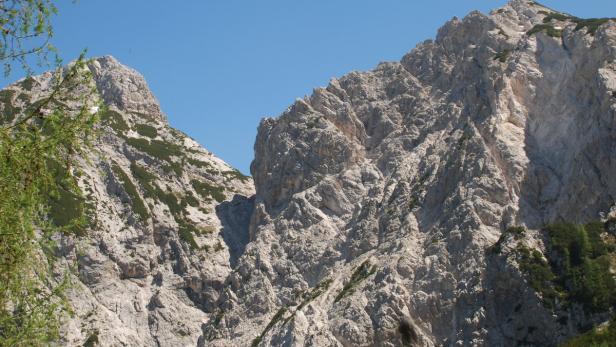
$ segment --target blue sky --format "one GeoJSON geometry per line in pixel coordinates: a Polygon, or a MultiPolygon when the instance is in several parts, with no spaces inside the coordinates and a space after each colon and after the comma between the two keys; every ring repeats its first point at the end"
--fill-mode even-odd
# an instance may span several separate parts
{"type": "MultiPolygon", "coordinates": [[[[462,17],[474,8],[485,13],[504,4],[505,0],[494,1],[478,0],[469,1],[451,0],[414,1],[408,0],[243,0],[191,0],[171,1],[149,0],[81,0],[76,3],[68,0],[58,0],[59,14],[54,20],[56,45],[67,62],[73,59],[86,47],[90,56],[111,55],[142,73],[157,97],[172,126],[184,131],[214,153],[245,173],[249,172],[257,126],[262,117],[279,115],[295,98],[310,94],[313,88],[326,85],[331,77],[339,77],[353,70],[369,70],[381,61],[398,60],[418,43],[434,36],[438,27],[454,16],[462,17]]],[[[616,2],[607,0],[563,1],[544,0],[544,5],[583,17],[616,17],[616,2]]],[[[17,71],[7,79],[0,80],[1,87],[23,76],[17,71]]]]}

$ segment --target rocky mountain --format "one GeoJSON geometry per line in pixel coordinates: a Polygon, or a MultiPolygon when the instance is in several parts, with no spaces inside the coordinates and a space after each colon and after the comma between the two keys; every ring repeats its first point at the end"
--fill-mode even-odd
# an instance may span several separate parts
{"type": "Polygon", "coordinates": [[[249,229],[251,239],[219,298],[219,314],[205,325],[200,346],[553,346],[610,319],[614,305],[614,235],[603,224],[614,205],[616,161],[616,23],[608,19],[581,19],[526,0],[514,0],[487,15],[475,11],[462,19],[453,18],[440,29],[435,39],[421,43],[398,62],[380,64],[374,71],[350,73],[296,102],[277,119],[264,119],[259,126],[251,172],[257,190],[249,229]]]}
{"type": "MultiPolygon", "coordinates": [[[[107,56],[88,63],[100,99],[106,104],[96,142],[74,170],[86,199],[67,194],[51,204],[51,218],[58,223],[85,208],[91,224],[76,236],[58,235],[58,275],[74,265],[74,282],[68,293],[75,313],[63,327],[63,344],[73,346],[556,346],[582,333],[597,334],[608,328],[616,307],[616,207],[616,151],[616,22],[609,19],[583,19],[524,0],[514,0],[487,15],[477,12],[446,22],[434,39],[423,42],[397,62],[383,63],[370,72],[353,72],[295,102],[280,117],[263,119],[258,129],[251,178],[242,175],[186,135],[170,127],[142,76],[107,56]]],[[[20,82],[0,92],[0,107],[5,116],[48,91],[49,73],[20,82]]]]}
{"type": "MultiPolygon", "coordinates": [[[[74,195],[61,194],[59,200],[52,202],[51,218],[61,225],[80,213],[83,207],[90,221],[87,229],[77,234],[82,236],[59,236],[58,274],[64,274],[67,266],[73,266],[75,275],[68,293],[74,313],[62,330],[63,346],[176,346],[195,345],[201,333],[201,325],[207,321],[227,277],[248,239],[247,224],[251,214],[253,189],[252,179],[243,175],[203,148],[194,140],[170,126],[142,76],[109,56],[92,60],[88,65],[98,92],[106,107],[98,126],[99,136],[74,170],[85,199],[82,204],[74,195]]],[[[48,93],[51,74],[47,73],[18,83],[2,91],[2,110],[15,112],[25,108],[28,103],[48,93]]]]}

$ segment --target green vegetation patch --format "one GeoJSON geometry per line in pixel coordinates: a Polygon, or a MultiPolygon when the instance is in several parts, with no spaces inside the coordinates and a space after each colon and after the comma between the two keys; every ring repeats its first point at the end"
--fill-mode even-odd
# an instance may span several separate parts
{"type": "Polygon", "coordinates": [[[183,159],[182,162],[177,162],[169,161],[167,165],[163,165],[162,167],[163,171],[167,174],[174,173],[178,176],[181,176],[183,172],[183,166],[184,168],[183,159]]]}
{"type": "Polygon", "coordinates": [[[94,347],[99,345],[98,331],[94,331],[94,332],[90,334],[84,343],[83,347],[94,347]]]}
{"type": "Polygon", "coordinates": [[[135,127],[136,132],[141,135],[144,136],[151,138],[155,138],[158,135],[157,130],[155,127],[145,124],[136,124],[135,127]]]}
{"type": "Polygon", "coordinates": [[[566,21],[571,20],[576,18],[574,17],[563,13],[557,12],[553,12],[539,11],[540,14],[543,14],[547,16],[543,18],[543,23],[548,23],[552,21],[553,20],[562,21],[566,21]]]}
{"type": "Polygon", "coordinates": [[[586,19],[576,18],[572,20],[577,24],[574,30],[577,31],[587,27],[587,33],[594,36],[596,32],[601,25],[606,23],[611,20],[616,20],[615,18],[592,18],[586,19]]]}
{"type": "Polygon", "coordinates": [[[508,49],[506,49],[501,52],[497,53],[493,59],[495,60],[499,60],[501,63],[505,63],[511,54],[512,52],[512,50],[508,49]]]}
{"type": "Polygon", "coordinates": [[[126,132],[130,130],[130,128],[120,113],[109,109],[105,109],[101,116],[101,123],[110,127],[114,130],[119,134],[122,135],[126,132]]]}
{"type": "Polygon", "coordinates": [[[48,215],[53,225],[62,228],[79,236],[84,235],[87,222],[87,218],[85,214],[85,201],[77,185],[64,167],[55,161],[47,161],[48,169],[53,173],[56,182],[57,190],[51,193],[48,201],[49,205],[48,215]]]}
{"type": "Polygon", "coordinates": [[[144,192],[144,195],[150,198],[155,199],[167,205],[178,225],[178,234],[181,240],[188,244],[192,249],[200,249],[194,237],[196,235],[208,234],[215,231],[215,227],[209,226],[202,228],[195,226],[189,219],[185,217],[185,209],[188,205],[196,207],[199,206],[199,201],[190,193],[183,197],[179,197],[167,188],[166,192],[155,183],[155,176],[149,172],[143,167],[133,162],[130,167],[132,173],[139,183],[144,192]]]}
{"type": "Polygon", "coordinates": [[[561,345],[561,347],[616,347],[616,320],[612,320],[607,326],[597,327],[586,333],[576,337],[572,339],[561,345]]]}
{"type": "Polygon", "coordinates": [[[352,294],[355,290],[358,285],[364,280],[376,272],[376,266],[371,264],[367,259],[355,270],[350,279],[348,283],[346,283],[340,293],[335,297],[334,303],[335,303],[341,300],[345,297],[352,294]]]}
{"type": "Polygon", "coordinates": [[[15,95],[18,94],[13,90],[4,89],[6,90],[0,90],[0,102],[3,108],[2,115],[2,119],[0,119],[0,122],[12,122],[15,118],[15,116],[22,110],[19,108],[14,106],[13,103],[15,95]]]}
{"type": "Polygon", "coordinates": [[[153,157],[169,162],[171,162],[171,156],[182,156],[183,152],[181,147],[177,145],[167,142],[159,140],[149,140],[141,138],[127,138],[127,143],[136,149],[145,153],[153,157]]]}
{"type": "Polygon", "coordinates": [[[207,183],[196,180],[191,180],[191,184],[197,193],[204,198],[208,199],[212,198],[218,202],[221,202],[225,200],[224,192],[225,188],[220,186],[214,186],[207,183]]]}
{"type": "Polygon", "coordinates": [[[261,342],[263,338],[271,329],[283,316],[287,311],[287,307],[281,307],[272,318],[268,324],[259,336],[254,339],[251,344],[251,347],[257,347],[261,342]]]}
{"type": "Polygon", "coordinates": [[[31,91],[33,87],[36,82],[34,78],[29,76],[28,75],[20,84],[20,86],[27,91],[31,91]]]}
{"type": "Polygon", "coordinates": [[[212,167],[211,164],[206,162],[191,158],[188,158],[187,161],[192,165],[199,168],[210,168],[212,167]]]}
{"type": "Polygon", "coordinates": [[[587,312],[593,313],[604,312],[616,307],[616,281],[610,270],[611,264],[616,254],[613,244],[606,243],[601,235],[606,231],[604,223],[594,222],[583,225],[567,223],[560,223],[549,225],[544,228],[547,238],[546,244],[548,261],[546,263],[538,251],[531,251],[522,247],[518,247],[520,268],[527,275],[530,285],[542,295],[548,306],[553,307],[557,298],[561,305],[565,307],[573,303],[581,304],[587,312]]]}
{"type": "Polygon", "coordinates": [[[562,37],[562,30],[560,29],[556,29],[553,25],[549,24],[537,24],[526,33],[529,37],[530,36],[539,32],[545,32],[548,36],[558,38],[562,37]]]}
{"type": "MultiPolygon", "coordinates": [[[[309,290],[306,290],[303,294],[303,300],[293,312],[284,320],[282,324],[283,326],[289,322],[290,320],[294,318],[295,314],[315,299],[327,291],[333,281],[332,279],[325,279],[320,282],[313,288],[309,290]]],[[[279,322],[288,311],[289,311],[287,306],[280,308],[272,318],[261,334],[252,341],[251,347],[255,347],[259,345],[262,341],[263,337],[279,322]]]]}
{"type": "Polygon", "coordinates": [[[558,299],[564,298],[564,294],[560,286],[555,285],[554,281],[556,277],[548,263],[540,252],[536,250],[531,250],[519,244],[516,250],[518,254],[518,261],[520,268],[520,270],[526,274],[529,285],[534,289],[541,294],[544,304],[550,308],[554,308],[558,299]]]}
{"type": "Polygon", "coordinates": [[[333,281],[332,279],[325,279],[319,283],[306,294],[308,295],[304,295],[304,300],[301,302],[296,311],[298,311],[302,309],[307,305],[326,291],[327,291],[333,281]]]}
{"type": "Polygon", "coordinates": [[[239,180],[243,182],[249,181],[250,177],[243,174],[238,170],[236,169],[232,169],[234,170],[222,172],[223,176],[225,176],[225,178],[229,180],[233,179],[239,180]]]}
{"type": "Polygon", "coordinates": [[[131,206],[134,212],[138,214],[143,222],[147,221],[149,217],[149,213],[135,186],[127,174],[114,162],[112,165],[112,170],[114,174],[122,184],[125,191],[128,195],[131,201],[131,206]]]}

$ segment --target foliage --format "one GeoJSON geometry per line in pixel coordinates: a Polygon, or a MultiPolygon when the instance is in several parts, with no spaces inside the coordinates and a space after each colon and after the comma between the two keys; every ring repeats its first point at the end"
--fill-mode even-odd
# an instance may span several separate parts
{"type": "Polygon", "coordinates": [[[4,64],[4,72],[5,76],[9,75],[14,65],[18,65],[30,74],[31,70],[28,58],[36,58],[36,64],[40,66],[48,65],[49,56],[53,57],[57,65],[59,65],[59,59],[54,48],[50,43],[53,33],[50,18],[58,12],[51,0],[9,0],[0,2],[0,24],[1,28],[0,59],[4,64]]]}
{"type": "Polygon", "coordinates": [[[268,324],[259,336],[254,339],[251,344],[251,347],[256,347],[259,345],[263,338],[271,329],[282,317],[287,311],[288,310],[286,306],[282,307],[277,311],[268,324]]]}
{"type": "Polygon", "coordinates": [[[98,331],[94,331],[94,332],[90,334],[86,340],[83,345],[83,347],[93,347],[97,346],[99,342],[98,335],[98,331]]]}
{"type": "Polygon", "coordinates": [[[16,91],[8,89],[0,90],[0,102],[3,107],[2,114],[2,118],[0,118],[0,123],[9,123],[13,121],[15,117],[21,110],[20,108],[14,106],[14,100],[17,93],[16,91]]]}
{"type": "MultiPolygon", "coordinates": [[[[325,279],[320,282],[313,288],[304,292],[303,295],[303,300],[293,312],[283,321],[282,326],[286,325],[291,319],[293,319],[296,313],[301,310],[312,301],[327,291],[327,290],[333,281],[332,279],[325,279]]],[[[267,333],[282,319],[285,314],[289,311],[287,306],[283,306],[275,314],[259,336],[256,337],[252,342],[251,347],[255,347],[259,345],[267,333]]]]}
{"type": "Polygon", "coordinates": [[[131,201],[131,205],[133,210],[139,215],[141,220],[145,223],[149,218],[149,213],[134,184],[131,180],[127,173],[122,170],[117,163],[112,163],[112,170],[114,174],[122,184],[125,191],[128,195],[131,201]]]}
{"type": "Polygon", "coordinates": [[[225,200],[224,187],[219,187],[211,185],[207,183],[196,180],[192,180],[191,183],[196,192],[200,195],[206,199],[210,197],[214,199],[218,202],[221,202],[225,200]]]}
{"type": "Polygon", "coordinates": [[[573,21],[577,24],[574,30],[577,31],[587,27],[587,33],[594,36],[599,27],[604,24],[610,20],[614,20],[614,18],[595,18],[585,19],[575,18],[573,21]]]}
{"type": "Polygon", "coordinates": [[[574,303],[580,304],[588,312],[604,312],[616,307],[616,281],[610,270],[610,261],[615,256],[613,248],[606,244],[601,235],[606,231],[604,224],[595,222],[584,225],[579,225],[568,223],[559,223],[546,226],[544,230],[547,235],[546,243],[548,262],[546,262],[539,251],[531,251],[523,247],[518,247],[520,269],[528,275],[529,284],[536,290],[541,293],[547,305],[551,307],[558,302],[565,307],[574,303]]]}
{"type": "Polygon", "coordinates": [[[601,312],[616,306],[616,282],[610,270],[609,255],[607,251],[607,247],[600,235],[604,230],[602,224],[592,223],[585,225],[578,225],[566,223],[549,225],[546,229],[549,236],[549,246],[550,260],[555,273],[558,277],[557,283],[567,291],[570,300],[581,303],[586,310],[593,312],[601,312]]]}
{"type": "Polygon", "coordinates": [[[141,135],[144,136],[151,138],[155,138],[157,135],[157,130],[155,127],[145,124],[136,124],[135,127],[136,132],[141,135]]]}
{"type": "Polygon", "coordinates": [[[114,130],[120,135],[123,135],[126,131],[130,130],[130,128],[123,118],[121,114],[113,110],[107,108],[101,112],[101,124],[109,126],[114,130]]]}
{"type": "Polygon", "coordinates": [[[333,281],[332,279],[325,279],[319,283],[309,292],[304,296],[304,300],[301,302],[297,309],[297,310],[301,310],[302,309],[312,301],[324,293],[329,287],[333,281]]]}
{"type": "Polygon", "coordinates": [[[147,197],[158,200],[167,205],[178,225],[178,234],[181,240],[188,244],[193,249],[200,249],[193,235],[207,234],[214,231],[212,227],[199,228],[184,216],[185,212],[185,208],[189,205],[195,207],[199,206],[198,200],[190,193],[186,196],[178,198],[173,192],[163,190],[154,182],[155,176],[150,173],[144,168],[133,162],[130,166],[131,172],[138,182],[147,197]]]}
{"type": "Polygon", "coordinates": [[[138,150],[144,152],[153,157],[169,162],[171,161],[171,156],[182,156],[182,150],[180,146],[167,142],[159,140],[149,140],[141,138],[127,138],[127,143],[138,150]]]}
{"type": "Polygon", "coordinates": [[[564,343],[561,347],[616,347],[616,320],[613,320],[606,326],[597,327],[586,333],[576,337],[564,343]]]}
{"type": "Polygon", "coordinates": [[[501,52],[497,53],[494,58],[494,60],[498,60],[502,63],[505,63],[510,55],[512,51],[510,49],[506,49],[501,52]]]}
{"type": "Polygon", "coordinates": [[[49,210],[48,215],[51,223],[57,227],[60,227],[75,234],[80,236],[84,234],[87,221],[87,217],[84,210],[85,202],[83,197],[77,186],[74,185],[73,177],[65,169],[59,162],[50,159],[47,164],[55,179],[56,192],[48,197],[49,210]]]}
{"type": "Polygon", "coordinates": [[[517,249],[519,256],[518,262],[520,267],[520,270],[527,274],[527,279],[530,286],[540,293],[545,305],[552,308],[556,306],[557,300],[563,296],[562,291],[556,288],[553,282],[556,278],[550,266],[541,253],[536,250],[531,251],[526,247],[519,245],[517,249]]]}
{"type": "Polygon", "coordinates": [[[239,180],[243,182],[247,182],[250,178],[250,177],[243,174],[238,170],[234,169],[230,171],[226,171],[222,172],[222,175],[226,177],[226,179],[230,180],[233,179],[239,180]]]}
{"type": "MultiPolygon", "coordinates": [[[[53,203],[54,198],[59,204],[67,201],[76,202],[81,194],[73,174],[73,160],[89,142],[97,116],[90,111],[93,106],[90,98],[96,91],[82,56],[66,70],[59,69],[53,76],[53,82],[48,94],[30,105],[25,111],[21,111],[8,123],[4,123],[0,128],[0,241],[0,346],[24,345],[33,346],[48,345],[58,337],[58,331],[63,315],[68,309],[63,292],[68,283],[66,279],[54,279],[51,270],[53,258],[45,259],[40,250],[53,250],[51,236],[57,232],[71,232],[72,227],[83,222],[80,208],[70,207],[75,213],[63,220],[58,220],[59,210],[53,203]],[[48,208],[48,199],[52,197],[52,207],[48,208]]],[[[6,55],[8,47],[0,51],[6,55]]],[[[0,8],[10,3],[2,2],[0,8]]],[[[45,252],[50,256],[54,252],[45,252]]]]}
{"type": "MultiPolygon", "coordinates": [[[[587,33],[594,36],[600,26],[611,20],[615,20],[615,18],[591,18],[585,19],[558,12],[550,12],[540,11],[540,13],[546,15],[543,20],[544,25],[537,25],[530,31],[538,32],[546,29],[549,36],[558,37],[562,36],[562,31],[555,30],[554,28],[550,29],[548,23],[552,22],[552,20],[563,21],[571,21],[577,24],[574,30],[577,31],[587,27],[587,33]]],[[[528,35],[532,35],[529,30],[528,35]]]]}
{"type": "Polygon", "coordinates": [[[370,261],[366,260],[356,269],[349,280],[349,282],[345,284],[341,291],[336,297],[334,301],[335,303],[339,301],[345,297],[353,293],[357,285],[370,276],[376,272],[376,266],[374,265],[371,266],[370,261]]]}
{"type": "Polygon", "coordinates": [[[556,29],[553,25],[549,24],[537,24],[526,33],[529,37],[530,36],[539,32],[544,32],[549,36],[553,37],[558,38],[562,37],[562,30],[560,29],[556,29]]]}
{"type": "Polygon", "coordinates": [[[562,21],[566,21],[575,18],[571,16],[563,13],[557,12],[550,12],[550,13],[543,11],[539,12],[546,15],[543,20],[544,23],[548,23],[552,21],[553,20],[562,21]]]}

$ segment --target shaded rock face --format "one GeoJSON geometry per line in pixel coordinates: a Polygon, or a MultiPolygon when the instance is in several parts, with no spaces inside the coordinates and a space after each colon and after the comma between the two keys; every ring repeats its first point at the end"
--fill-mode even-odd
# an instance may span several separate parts
{"type": "Polygon", "coordinates": [[[610,178],[616,167],[615,153],[616,23],[608,21],[593,32],[570,21],[548,20],[549,29],[527,33],[554,11],[533,2],[516,0],[487,15],[476,12],[444,24],[436,38],[419,45],[397,63],[381,63],[373,72],[354,72],[296,102],[277,119],[264,119],[259,126],[251,170],[257,192],[249,229],[250,241],[226,281],[225,292],[219,296],[217,318],[204,325],[200,346],[270,345],[293,346],[317,346],[556,345],[576,333],[590,318],[572,314],[568,325],[557,319],[527,282],[513,259],[487,252],[509,226],[524,225],[530,230],[523,243],[539,250],[544,246],[536,229],[555,221],[583,222],[599,218],[613,207],[616,181],[610,178]]]}
{"type": "MultiPolygon", "coordinates": [[[[203,324],[207,322],[238,253],[242,250],[248,238],[247,222],[253,209],[250,198],[254,193],[251,178],[242,175],[187,136],[169,126],[157,101],[149,90],[143,77],[133,70],[122,65],[112,57],[96,58],[88,64],[99,94],[107,108],[99,124],[100,135],[75,169],[86,203],[90,224],[83,237],[59,236],[58,274],[63,274],[67,266],[74,266],[73,284],[67,293],[75,314],[62,329],[62,346],[81,346],[87,341],[97,340],[100,346],[181,346],[196,345],[203,324]]],[[[33,78],[27,91],[20,82],[8,89],[15,107],[20,107],[20,100],[35,99],[49,92],[48,85],[51,75],[47,73],[33,78]]]]}

